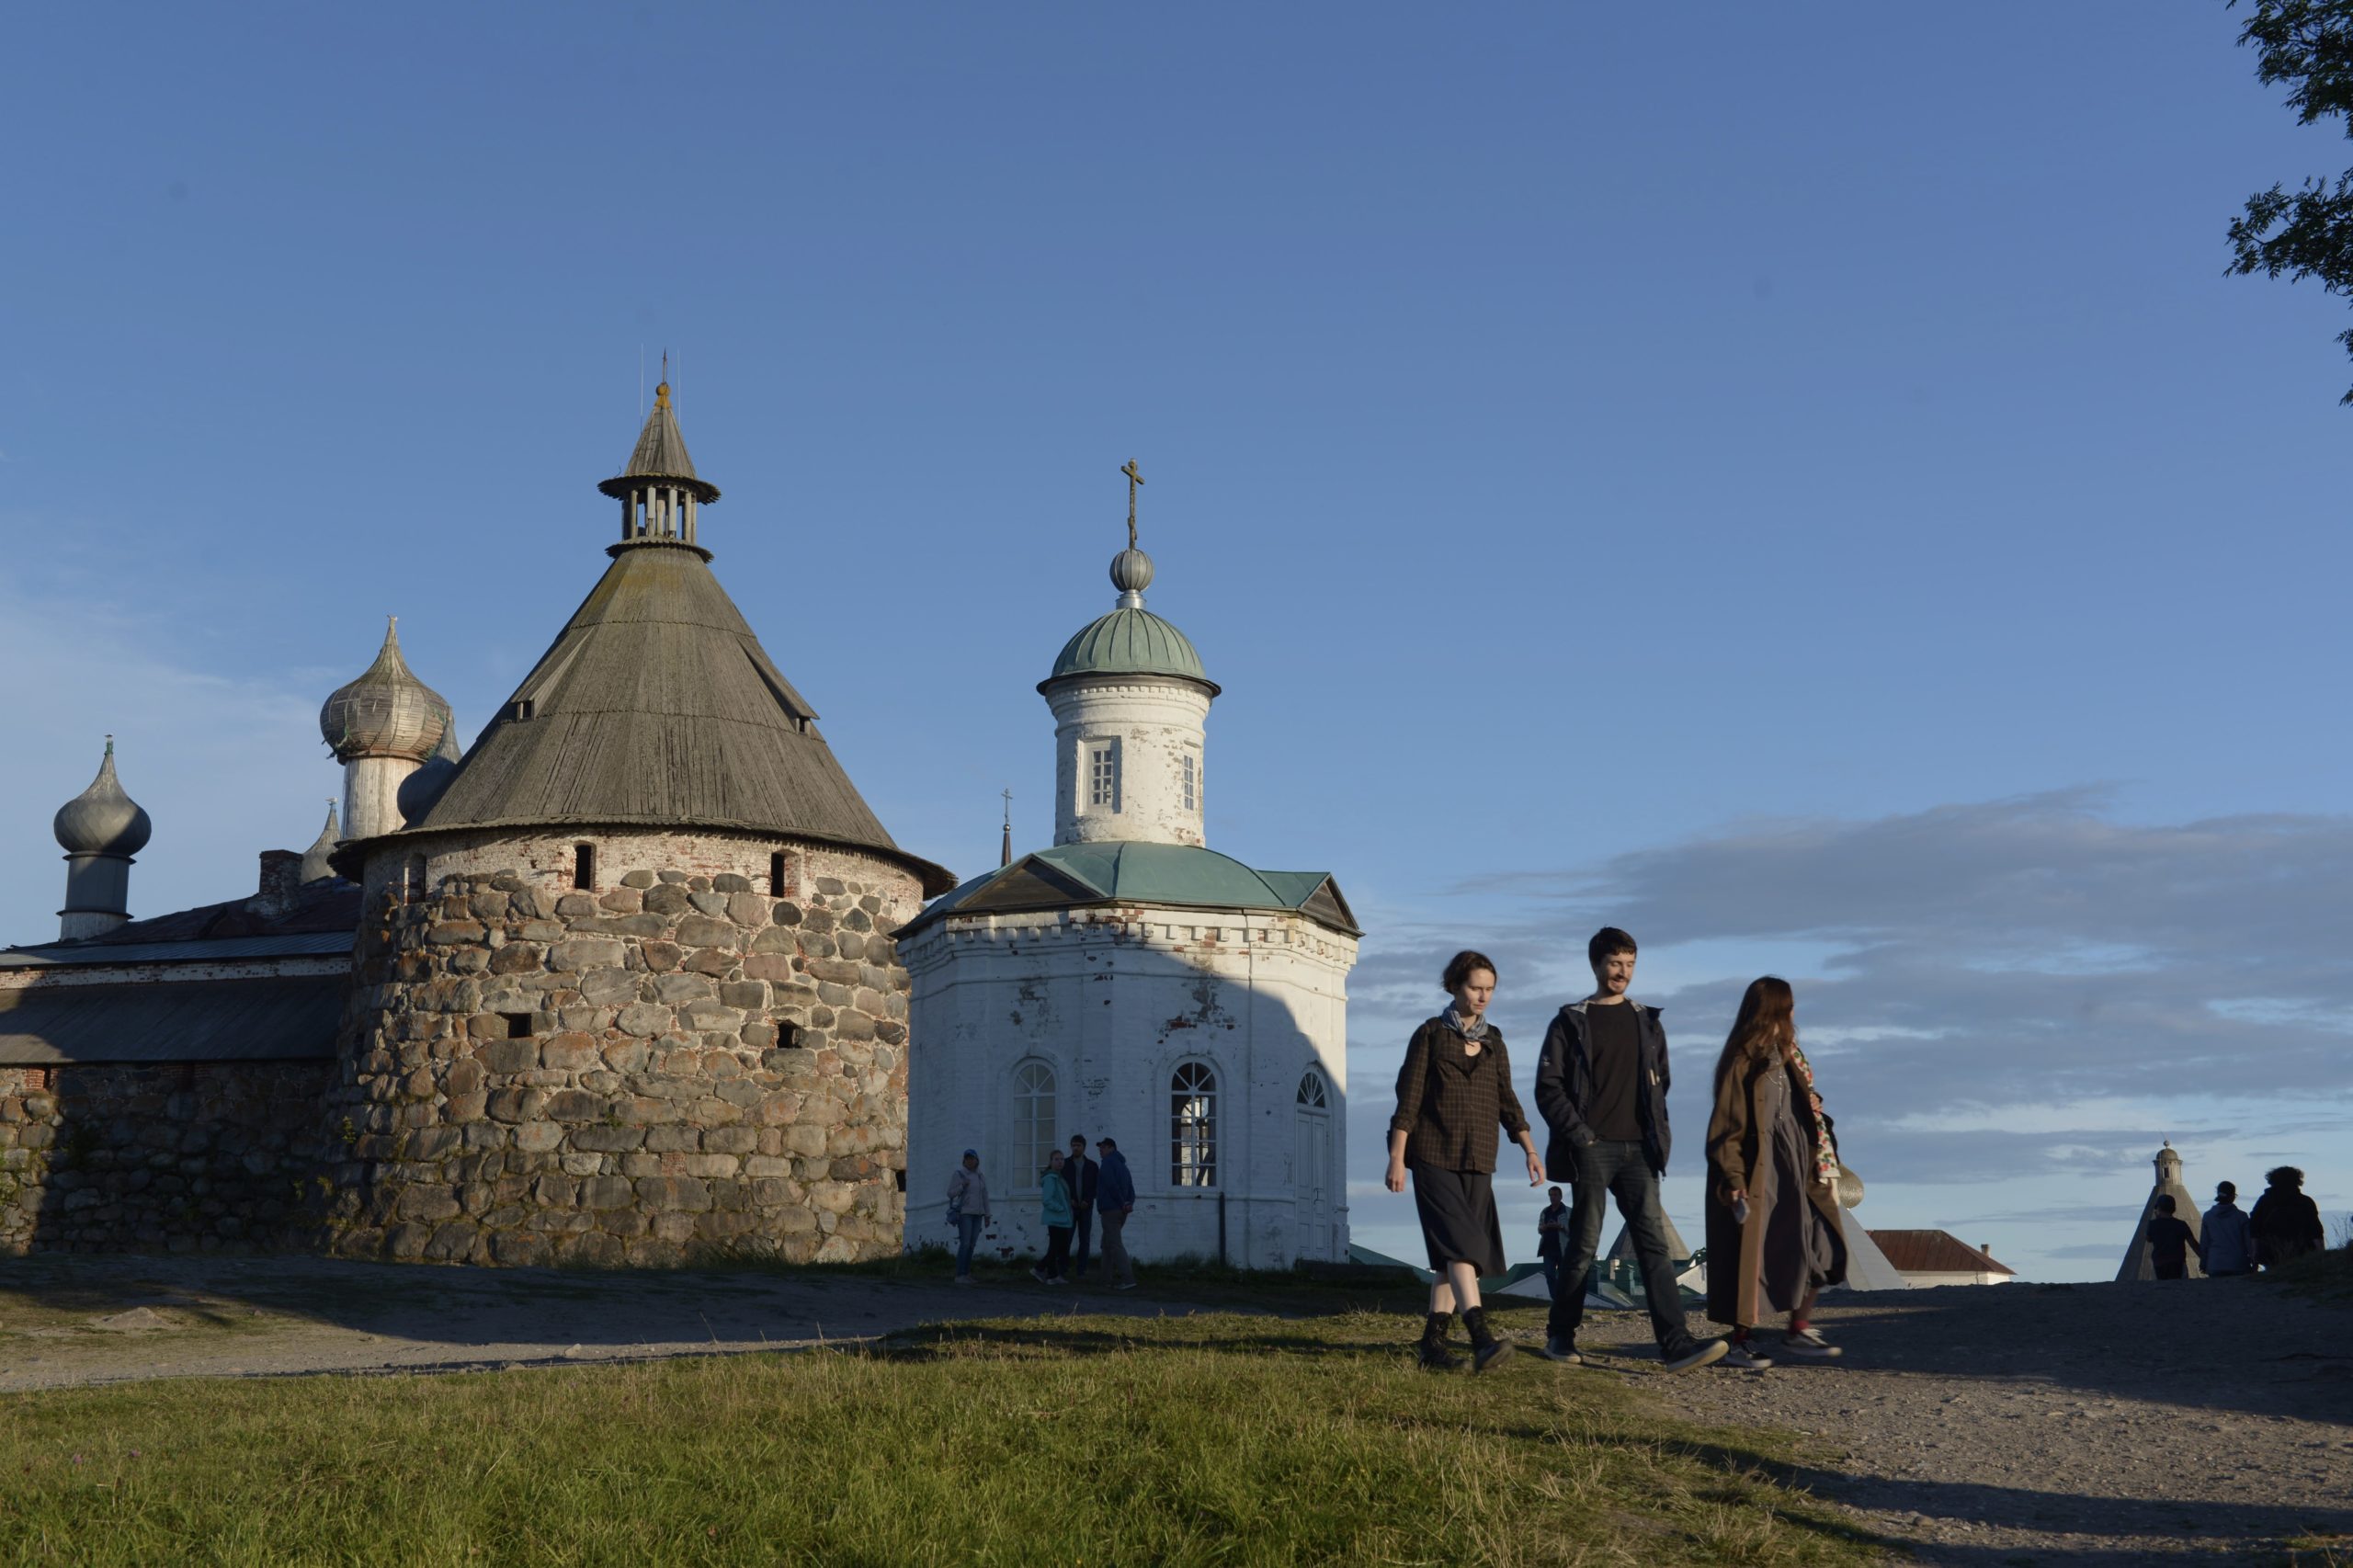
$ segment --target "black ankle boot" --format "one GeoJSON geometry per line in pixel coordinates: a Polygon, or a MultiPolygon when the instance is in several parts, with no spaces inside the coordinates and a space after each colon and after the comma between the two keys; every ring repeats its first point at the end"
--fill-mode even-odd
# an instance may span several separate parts
{"type": "Polygon", "coordinates": [[[1425,1329],[1417,1347],[1418,1360],[1424,1368],[1436,1370],[1451,1370],[1459,1365],[1459,1359],[1448,1351],[1445,1341],[1452,1319],[1449,1313],[1430,1312],[1427,1314],[1425,1329]]]}
{"type": "Polygon", "coordinates": [[[1472,1365],[1473,1371],[1483,1371],[1511,1354],[1513,1347],[1509,1342],[1495,1339],[1487,1326],[1483,1307],[1468,1309],[1463,1314],[1473,1349],[1472,1365]]]}

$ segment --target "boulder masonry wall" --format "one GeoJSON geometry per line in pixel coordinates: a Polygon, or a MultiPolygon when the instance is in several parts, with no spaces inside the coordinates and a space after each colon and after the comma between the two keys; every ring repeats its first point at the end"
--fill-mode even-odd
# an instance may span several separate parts
{"type": "Polygon", "coordinates": [[[345,1256],[503,1264],[668,1265],[730,1253],[821,1262],[886,1256],[899,1250],[904,1210],[908,982],[888,933],[921,906],[915,877],[879,857],[798,846],[771,861],[772,841],[682,843],[683,835],[596,834],[597,858],[617,867],[660,858],[667,869],[630,869],[594,890],[569,887],[570,839],[536,853],[507,841],[371,869],[340,1050],[343,1083],[327,1103],[329,1245],[345,1256]],[[525,869],[486,869],[491,855],[525,869]]]}

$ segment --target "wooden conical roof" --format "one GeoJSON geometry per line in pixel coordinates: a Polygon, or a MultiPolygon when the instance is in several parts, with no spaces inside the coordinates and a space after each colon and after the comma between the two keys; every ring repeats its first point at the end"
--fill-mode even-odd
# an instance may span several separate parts
{"type": "Polygon", "coordinates": [[[771,662],[696,546],[644,539],[612,547],[613,562],[550,648],[475,742],[443,793],[411,832],[574,824],[691,826],[775,834],[873,851],[905,864],[934,894],[954,886],[947,870],[901,851],[858,792],[814,725],[814,711],[771,662]]]}

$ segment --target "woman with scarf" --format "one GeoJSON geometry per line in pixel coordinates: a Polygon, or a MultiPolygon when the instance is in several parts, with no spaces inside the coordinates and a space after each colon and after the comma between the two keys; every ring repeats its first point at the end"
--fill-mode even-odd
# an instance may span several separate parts
{"type": "Polygon", "coordinates": [[[1790,1325],[1778,1348],[1791,1358],[1827,1360],[1840,1352],[1812,1328],[1807,1319],[1821,1288],[1844,1280],[1847,1262],[1837,1195],[1839,1164],[1832,1125],[1796,1037],[1793,994],[1787,981],[1767,975],[1748,986],[1716,1069],[1713,1112],[1707,1139],[1709,1175],[1706,1200],[1708,1314],[1734,1328],[1724,1367],[1763,1371],[1773,1359],[1752,1342],[1752,1331],[1772,1313],[1788,1312],[1790,1325]]]}
{"type": "Polygon", "coordinates": [[[1390,1125],[1387,1190],[1404,1192],[1409,1170],[1431,1270],[1436,1274],[1418,1355],[1423,1367],[1443,1370],[1459,1365],[1444,1342],[1458,1303],[1472,1344],[1472,1370],[1481,1372],[1510,1354],[1510,1343],[1495,1339],[1486,1324],[1476,1280],[1483,1274],[1502,1273],[1506,1266],[1492,1182],[1501,1125],[1524,1148],[1530,1187],[1543,1183],[1543,1169],[1529,1126],[1514,1090],[1504,1039],[1483,1017],[1496,985],[1495,965],[1481,953],[1465,950],[1449,960],[1441,982],[1454,1000],[1441,1014],[1418,1027],[1409,1043],[1397,1085],[1398,1107],[1390,1125]]]}

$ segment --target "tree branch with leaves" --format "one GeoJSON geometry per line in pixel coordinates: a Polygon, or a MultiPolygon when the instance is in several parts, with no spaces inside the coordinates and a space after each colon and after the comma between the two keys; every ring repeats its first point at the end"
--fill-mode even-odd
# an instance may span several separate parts
{"type": "MultiPolygon", "coordinates": [[[[2353,296],[2353,170],[2330,180],[2314,176],[2291,193],[2280,183],[2250,198],[2228,232],[2235,257],[2227,274],[2318,280],[2329,293],[2353,296]]],[[[2306,126],[2333,116],[2345,120],[2347,138],[2353,138],[2353,0],[2256,0],[2237,40],[2258,51],[2257,78],[2265,85],[2289,85],[2288,105],[2306,126]]],[[[2337,336],[2353,354],[2353,328],[2337,336]]],[[[2353,406],[2352,390],[2340,402],[2353,406]]]]}

